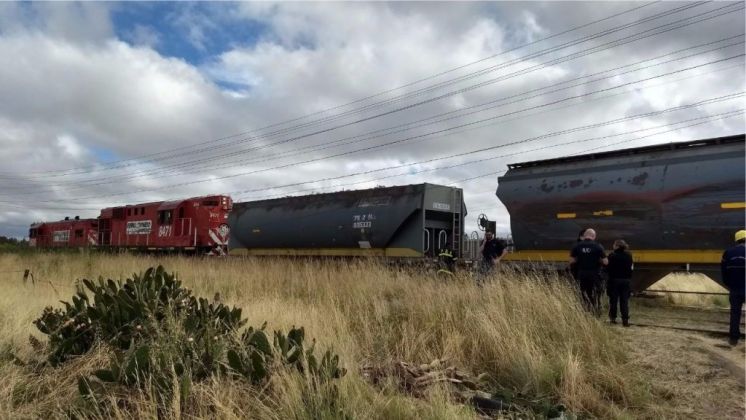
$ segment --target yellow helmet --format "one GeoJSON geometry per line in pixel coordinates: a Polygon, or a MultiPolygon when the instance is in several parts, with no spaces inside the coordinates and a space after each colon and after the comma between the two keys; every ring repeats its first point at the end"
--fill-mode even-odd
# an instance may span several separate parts
{"type": "Polygon", "coordinates": [[[746,230],[740,230],[735,233],[735,241],[738,242],[738,241],[746,239],[746,230]]]}

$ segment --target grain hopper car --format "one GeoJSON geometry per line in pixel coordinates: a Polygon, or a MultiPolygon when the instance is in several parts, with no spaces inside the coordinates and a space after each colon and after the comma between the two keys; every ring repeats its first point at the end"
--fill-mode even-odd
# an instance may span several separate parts
{"type": "Polygon", "coordinates": [[[229,217],[230,232],[229,249],[231,255],[322,256],[431,257],[443,248],[450,248],[460,257],[463,231],[463,220],[466,210],[461,189],[425,183],[421,184],[339,192],[247,202],[235,203],[229,217]]]}
{"type": "Polygon", "coordinates": [[[636,148],[546,160],[512,164],[504,176],[498,178],[497,196],[510,212],[512,236],[515,249],[505,260],[526,263],[567,264],[568,252],[581,229],[591,227],[597,230],[599,242],[609,250],[614,240],[621,238],[629,243],[634,255],[636,272],[632,287],[636,291],[642,291],[671,272],[683,270],[703,273],[719,282],[719,264],[723,249],[733,244],[733,232],[744,228],[745,190],[745,158],[744,135],[725,137],[636,148]]]}

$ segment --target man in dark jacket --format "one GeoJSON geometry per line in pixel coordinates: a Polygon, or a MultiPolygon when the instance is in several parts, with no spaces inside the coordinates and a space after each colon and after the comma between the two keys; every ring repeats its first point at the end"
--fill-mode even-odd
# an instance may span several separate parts
{"type": "Polygon", "coordinates": [[[746,230],[741,230],[735,233],[736,245],[725,251],[722,257],[721,264],[721,271],[722,279],[729,290],[730,312],[730,320],[729,341],[731,345],[736,345],[740,336],[740,324],[742,307],[745,300],[746,278],[745,268],[746,258],[746,230]]]}
{"type": "Polygon", "coordinates": [[[493,233],[489,231],[485,233],[485,237],[480,246],[480,251],[482,255],[481,267],[480,267],[483,274],[490,274],[496,266],[507,253],[507,246],[501,241],[495,239],[493,233]]]}
{"type": "Polygon", "coordinates": [[[609,319],[612,324],[616,324],[617,312],[617,305],[620,306],[623,325],[629,327],[629,307],[630,285],[633,269],[633,259],[631,254],[628,250],[628,246],[624,240],[619,239],[614,242],[614,251],[608,255],[607,275],[608,273],[607,293],[609,297],[609,319]]]}
{"type": "MultiPolygon", "coordinates": [[[[573,278],[577,281],[578,279],[577,272],[578,274],[577,265],[573,263],[571,263],[570,266],[570,272],[573,278]]],[[[585,228],[581,230],[580,231],[577,238],[576,243],[579,243],[583,241],[585,232],[589,228],[585,228]]]]}
{"type": "Polygon", "coordinates": [[[570,264],[575,264],[577,271],[577,278],[587,309],[595,315],[600,315],[600,302],[598,294],[601,287],[601,280],[600,273],[602,266],[609,264],[603,247],[595,241],[596,237],[596,232],[592,229],[587,229],[583,236],[584,240],[576,244],[571,251],[570,256],[570,264]]]}

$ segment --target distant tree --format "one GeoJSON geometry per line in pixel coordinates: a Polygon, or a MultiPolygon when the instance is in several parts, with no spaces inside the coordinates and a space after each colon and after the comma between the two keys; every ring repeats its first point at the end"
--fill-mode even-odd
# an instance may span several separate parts
{"type": "Polygon", "coordinates": [[[20,239],[13,237],[0,236],[0,245],[5,245],[3,246],[17,248],[27,247],[29,243],[27,239],[20,239]]]}

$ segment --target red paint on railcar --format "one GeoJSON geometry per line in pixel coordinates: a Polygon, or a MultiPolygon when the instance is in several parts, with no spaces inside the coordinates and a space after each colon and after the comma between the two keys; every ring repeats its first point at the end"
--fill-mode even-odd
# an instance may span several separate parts
{"type": "Polygon", "coordinates": [[[214,195],[181,200],[147,203],[108,208],[100,210],[98,240],[100,247],[129,248],[138,248],[152,250],[180,250],[224,253],[227,249],[229,230],[227,223],[228,215],[232,208],[232,201],[230,197],[222,195],[214,195]]]}
{"type": "Polygon", "coordinates": [[[55,222],[44,222],[32,224],[29,231],[29,240],[30,246],[39,248],[88,247],[97,246],[98,228],[98,219],[69,219],[55,222]]]}

